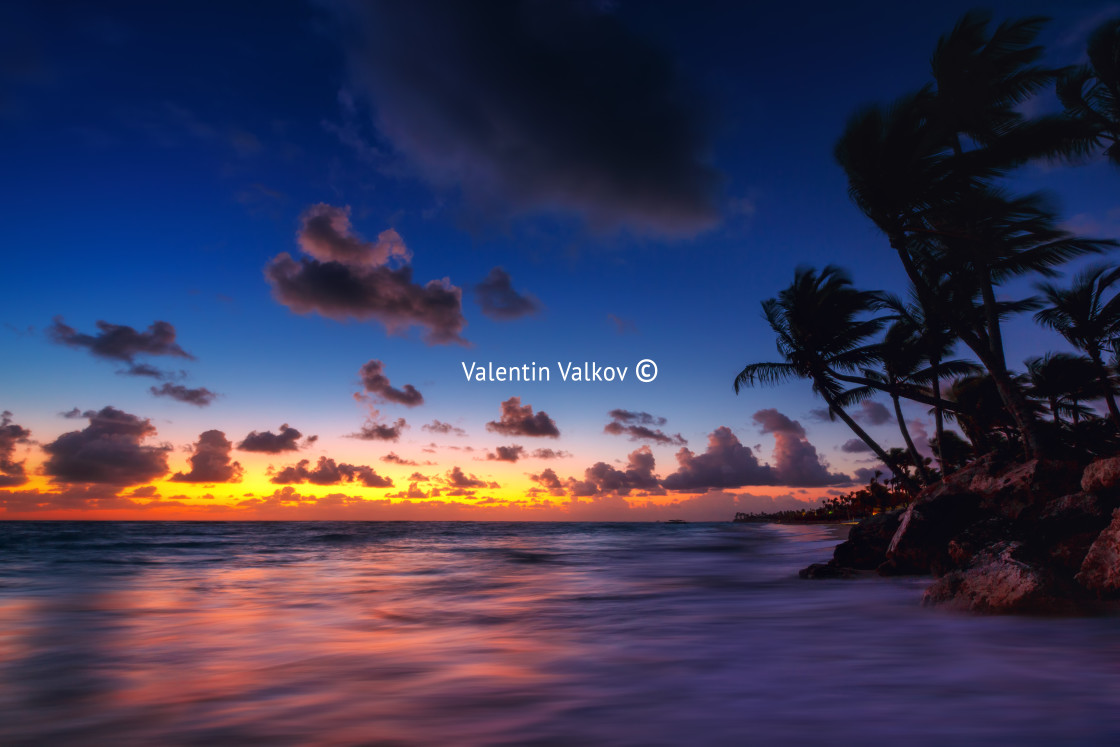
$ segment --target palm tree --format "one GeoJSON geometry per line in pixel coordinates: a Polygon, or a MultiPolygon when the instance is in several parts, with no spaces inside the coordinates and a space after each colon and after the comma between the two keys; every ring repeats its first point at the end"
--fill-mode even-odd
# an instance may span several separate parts
{"type": "MultiPolygon", "coordinates": [[[[879,295],[882,307],[892,312],[891,317],[896,325],[901,325],[908,331],[906,336],[914,338],[914,343],[927,367],[923,370],[908,373],[907,378],[911,381],[924,384],[935,399],[933,407],[935,419],[935,436],[933,443],[939,445],[934,449],[942,474],[948,474],[948,466],[939,446],[945,442],[944,413],[949,406],[942,396],[941,382],[945,377],[975,374],[980,367],[962,360],[945,361],[953,352],[958,339],[952,331],[951,325],[940,316],[937,308],[928,307],[914,294],[914,303],[904,303],[898,296],[884,293],[879,295]]],[[[941,308],[951,307],[952,303],[948,296],[949,289],[943,282],[930,287],[931,294],[939,299],[941,308]]]]}
{"type": "Polygon", "coordinates": [[[955,155],[963,155],[965,138],[1002,159],[1021,161],[1036,157],[1064,153],[1080,146],[1068,139],[1073,130],[1061,117],[1038,117],[1028,121],[1018,108],[1022,103],[1051,85],[1069,69],[1054,69],[1038,66],[1045,49],[1033,42],[1049,18],[1037,16],[1002,22],[989,35],[990,13],[975,10],[965,14],[947,35],[940,38],[931,59],[931,72],[935,85],[931,116],[949,139],[955,155]]]}
{"type": "Polygon", "coordinates": [[[736,394],[743,386],[770,385],[794,379],[807,379],[812,382],[813,390],[824,399],[831,413],[840,418],[908,488],[916,487],[903,468],[896,464],[887,453],[844,409],[846,393],[835,372],[856,371],[875,362],[877,353],[866,341],[882,329],[883,320],[865,317],[875,306],[875,294],[855,289],[847,272],[835,266],[826,266],[819,274],[812,268],[798,267],[791,285],[762,304],[764,316],[777,337],[777,347],[783,361],[747,364],[733,381],[736,394]]]}
{"type": "Polygon", "coordinates": [[[995,288],[1007,281],[1026,274],[1055,275],[1054,267],[1080,255],[1104,251],[1115,242],[1079,238],[1059,228],[1057,214],[1040,194],[1011,197],[996,189],[976,190],[966,199],[942,206],[930,212],[925,226],[914,231],[922,240],[928,266],[950,277],[958,305],[955,330],[986,367],[1023,436],[1029,453],[1040,454],[1041,443],[1029,404],[1008,369],[1004,353],[1001,322],[1005,315],[1037,307],[1033,298],[1012,302],[998,300],[995,288]],[[979,309],[979,324],[961,324],[962,314],[974,320],[979,309]]]}
{"type": "Polygon", "coordinates": [[[1085,125],[1094,138],[1110,143],[1104,151],[1111,164],[1120,166],[1120,18],[1107,21],[1096,28],[1089,39],[1087,49],[1089,64],[1071,70],[1058,81],[1057,94],[1071,119],[1085,125]]]}
{"type": "Polygon", "coordinates": [[[961,410],[953,415],[961,429],[972,444],[975,453],[983,454],[993,450],[998,441],[1016,439],[1018,432],[1015,421],[1011,417],[991,376],[983,374],[958,378],[949,387],[949,397],[961,406],[961,410]]]}
{"type": "Polygon", "coordinates": [[[1093,265],[1076,275],[1070,288],[1061,288],[1049,283],[1038,284],[1047,305],[1034,316],[1036,321],[1057,331],[1073,346],[1085,352],[1093,365],[1101,391],[1106,401],[1112,421],[1120,428],[1120,411],[1115,400],[1111,378],[1103,360],[1102,351],[1120,332],[1120,295],[1114,294],[1107,301],[1105,295],[1120,278],[1120,268],[1113,268],[1106,265],[1093,265]]]}
{"type": "Polygon", "coordinates": [[[976,13],[965,15],[950,34],[940,40],[932,62],[935,83],[898,100],[892,108],[870,107],[854,115],[836,146],[835,156],[847,173],[851,199],[884,232],[900,260],[923,306],[937,309],[990,372],[1004,402],[1016,421],[1028,456],[1039,454],[1044,446],[1026,400],[1007,371],[999,319],[1016,308],[997,299],[994,288],[1009,276],[1038,271],[1087,251],[1100,251],[1103,246],[1056,233],[1055,221],[1036,197],[1010,199],[991,187],[992,181],[1034,157],[1075,154],[1086,147],[1068,118],[1024,118],[1016,106],[1063,72],[1036,66],[1042,49],[1031,45],[1044,19],[1034,18],[1005,23],[987,35],[988,17],[976,13]],[[955,304],[947,305],[934,289],[948,281],[955,304]],[[982,312],[982,323],[974,324],[977,308],[982,312]]]}
{"type": "Polygon", "coordinates": [[[1032,393],[1038,398],[1046,401],[1056,425],[1062,425],[1061,414],[1070,415],[1074,425],[1091,412],[1079,402],[1098,398],[1100,393],[1096,367],[1088,357],[1066,353],[1048,353],[1043,356],[1029,358],[1026,362],[1032,393]]]}

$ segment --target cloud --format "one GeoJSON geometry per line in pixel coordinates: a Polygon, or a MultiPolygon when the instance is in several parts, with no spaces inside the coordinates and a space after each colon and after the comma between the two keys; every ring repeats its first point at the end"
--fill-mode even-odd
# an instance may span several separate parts
{"type": "Polygon", "coordinates": [[[309,255],[323,262],[338,262],[345,265],[367,265],[376,266],[388,264],[392,260],[409,261],[412,256],[399,234],[391,228],[381,232],[376,242],[368,242],[355,233],[350,222],[350,206],[338,207],[320,203],[306,209],[302,217],[302,226],[297,237],[301,249],[309,255]]]}
{"type": "Polygon", "coordinates": [[[177,384],[165,383],[160,387],[150,386],[150,392],[155,396],[169,397],[181,402],[201,407],[210,405],[218,395],[204,387],[192,388],[177,384]]]}
{"type": "Polygon", "coordinates": [[[702,491],[711,488],[731,488],[749,485],[775,485],[774,472],[769,465],[760,464],[750,448],[743,446],[731,430],[724,425],[709,434],[707,450],[702,454],[696,454],[687,448],[681,448],[677,453],[678,469],[663,480],[662,484],[666,489],[680,491],[702,491]]]}
{"type": "Polygon", "coordinates": [[[632,441],[643,440],[649,440],[661,444],[686,445],[686,441],[679,433],[672,436],[667,435],[661,430],[648,427],[650,425],[665,425],[666,419],[662,417],[657,417],[645,412],[635,412],[619,409],[615,409],[608,413],[613,420],[604,427],[604,432],[613,435],[628,435],[632,441]]]}
{"type": "Polygon", "coordinates": [[[245,451],[276,454],[288,451],[297,451],[300,447],[298,442],[302,435],[301,432],[285,423],[280,426],[279,433],[252,431],[242,442],[237,445],[238,449],[245,451]]]}
{"type": "Polygon", "coordinates": [[[867,468],[858,468],[854,471],[853,480],[859,484],[865,484],[870,482],[873,478],[885,476],[889,476],[889,469],[884,466],[878,466],[867,468]]]}
{"type": "Polygon", "coordinates": [[[488,452],[485,459],[490,460],[512,462],[517,462],[524,454],[524,447],[519,445],[513,445],[509,446],[500,446],[496,447],[494,452],[488,452]]]}
{"type": "Polygon", "coordinates": [[[520,294],[513,288],[510,275],[500,266],[495,266],[489,273],[485,279],[474,287],[476,301],[484,314],[493,319],[501,321],[511,320],[539,313],[542,307],[539,301],[532,295],[520,294]]]}
{"type": "Polygon", "coordinates": [[[422,430],[434,433],[443,434],[453,434],[458,436],[462,436],[466,435],[465,430],[448,423],[434,419],[431,423],[421,426],[422,430]]]}
{"type": "Polygon", "coordinates": [[[546,460],[565,458],[572,456],[569,452],[561,450],[554,450],[550,448],[540,448],[533,451],[530,455],[534,458],[546,460]]]}
{"type": "Polygon", "coordinates": [[[846,453],[869,453],[873,450],[864,441],[858,438],[853,438],[841,445],[840,450],[846,453]]]}
{"type": "Polygon", "coordinates": [[[346,436],[363,440],[372,440],[395,441],[399,440],[402,430],[408,427],[405,419],[399,418],[392,424],[378,423],[372,416],[358,432],[346,436]]]}
{"type": "Polygon", "coordinates": [[[359,373],[365,391],[374,395],[378,401],[398,403],[409,407],[414,407],[423,403],[424,399],[422,394],[411,384],[406,384],[403,389],[392,388],[388,377],[383,374],[384,364],[378,360],[371,360],[361,366],[359,373]]]}
{"type": "Polygon", "coordinates": [[[171,477],[169,481],[189,483],[219,483],[240,482],[244,471],[240,463],[231,461],[232,443],[222,431],[213,429],[201,433],[198,441],[193,448],[193,454],[188,460],[192,468],[186,473],[178,472],[171,477]]]}
{"type": "Polygon", "coordinates": [[[653,473],[655,466],[654,456],[648,446],[643,446],[628,455],[628,462],[626,470],[620,470],[604,462],[599,462],[586,469],[584,483],[594,484],[596,494],[628,495],[632,490],[641,490],[654,493],[662,493],[659,479],[653,473]]]}
{"type": "Polygon", "coordinates": [[[543,437],[559,437],[560,433],[554,421],[543,411],[534,414],[531,405],[520,406],[521,398],[515,396],[501,403],[501,416],[499,421],[491,421],[486,424],[486,430],[512,436],[543,437]]]}
{"type": "Polygon", "coordinates": [[[158,379],[172,378],[175,374],[160,369],[147,363],[133,363],[129,368],[117,371],[118,374],[122,375],[142,377],[148,377],[158,379]]]}
{"type": "Polygon", "coordinates": [[[121,486],[146,483],[165,474],[168,470],[166,448],[142,445],[145,439],[156,434],[156,429],[149,421],[108,406],[97,412],[85,413],[90,423],[85,429],[66,433],[41,448],[50,456],[43,465],[43,472],[59,483],[97,483],[121,486]]]}
{"type": "Polygon", "coordinates": [[[12,413],[4,410],[0,415],[0,487],[13,487],[21,485],[27,482],[24,462],[15,462],[13,458],[17,444],[28,444],[31,431],[11,421],[12,413]]]}
{"type": "Polygon", "coordinates": [[[308,469],[309,460],[304,459],[279,471],[269,480],[274,484],[294,484],[309,483],[317,485],[336,485],[348,482],[359,482],[366,487],[384,488],[393,486],[393,482],[390,478],[378,475],[373,468],[363,465],[353,465],[345,463],[337,463],[329,457],[321,456],[314,469],[308,469]]]}
{"type": "Polygon", "coordinates": [[[830,473],[812,444],[808,441],[803,427],[774,408],[758,410],[753,416],[753,420],[761,426],[762,433],[774,434],[775,440],[773,455],[773,473],[777,484],[802,487],[815,487],[850,482],[850,477],[844,474],[830,473]]]}
{"type": "Polygon", "coordinates": [[[453,488],[474,488],[487,487],[488,483],[484,480],[478,478],[474,475],[467,476],[460,467],[454,466],[452,470],[446,474],[446,483],[453,488]]]}
{"type": "Polygon", "coordinates": [[[853,418],[874,425],[881,425],[892,421],[893,417],[887,408],[881,403],[870,400],[865,400],[860,403],[860,411],[853,414],[853,418]]]}
{"type": "Polygon", "coordinates": [[[632,424],[661,426],[666,424],[667,419],[663,417],[658,417],[646,412],[636,411],[631,411],[623,409],[613,409],[607,414],[611,419],[626,424],[632,424]]]}
{"type": "Polygon", "coordinates": [[[394,452],[391,452],[379,458],[380,460],[387,463],[392,463],[404,466],[417,466],[417,462],[403,458],[398,455],[394,452]]]}
{"type": "Polygon", "coordinates": [[[355,86],[371,99],[379,132],[433,187],[459,191],[473,212],[500,220],[515,215],[558,212],[579,217],[597,232],[625,228],[640,234],[691,236],[715,224],[721,177],[709,164],[710,130],[706,107],[685,86],[670,56],[626,28],[604,3],[515,1],[466,5],[451,0],[369,3],[352,0],[335,4],[350,38],[349,57],[355,86]]]}
{"type": "Polygon", "coordinates": [[[822,408],[820,409],[814,409],[810,410],[809,419],[817,422],[826,423],[833,422],[830,412],[827,408],[822,408]]]}
{"type": "Polygon", "coordinates": [[[563,495],[563,490],[564,484],[553,469],[547,467],[539,474],[530,475],[530,479],[547,489],[554,495],[563,495]]]}
{"type": "Polygon", "coordinates": [[[128,326],[112,324],[101,320],[95,322],[99,332],[95,335],[80,333],[64,323],[62,316],[57,316],[47,331],[48,337],[54,342],[72,347],[85,348],[98,357],[132,363],[137,355],[166,356],[194,359],[176,343],[176,331],[170,323],[163,321],[156,321],[143,333],[128,326]]]}
{"type": "Polygon", "coordinates": [[[930,435],[925,423],[919,419],[915,419],[907,422],[910,437],[919,453],[925,456],[933,456],[933,450],[929,442],[930,435]]]}
{"type": "Polygon", "coordinates": [[[327,211],[349,210],[318,204],[305,212],[299,236],[300,245],[317,253],[297,260],[285,251],[266,264],[265,276],[277,301],[299,314],[315,312],[338,321],[376,319],[392,334],[403,332],[413,325],[424,328],[423,339],[430,344],[465,343],[460,334],[466,325],[461,306],[462,291],[447,280],[431,281],[423,286],[413,283],[411,266],[403,263],[408,254],[396,234],[372,244],[349,232],[349,219],[340,225],[337,213],[329,220],[324,219],[327,211]],[[309,224],[320,227],[308,238],[309,224]],[[332,227],[330,231],[321,227],[324,221],[332,227]],[[337,233],[337,228],[345,228],[347,232],[337,233]]]}

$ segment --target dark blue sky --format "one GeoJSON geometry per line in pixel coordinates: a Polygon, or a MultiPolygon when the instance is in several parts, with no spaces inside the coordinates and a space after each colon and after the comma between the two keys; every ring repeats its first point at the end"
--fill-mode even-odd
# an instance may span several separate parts
{"type": "MultiPolygon", "coordinates": [[[[929,53],[969,4],[845,3],[361,3],[347,2],[8,4],[0,12],[0,114],[6,283],[1,328],[3,408],[33,435],[16,453],[43,494],[76,489],[46,467],[39,446],[87,424],[57,414],[113,407],[151,421],[158,432],[144,443],[171,443],[170,471],[180,470],[202,431],[219,429],[233,441],[287,422],[321,439],[285,456],[236,455],[246,466],[245,485],[210,492],[262,496],[270,473],[302,457],[378,465],[403,490],[416,466],[396,471],[377,462],[390,449],[422,464],[448,495],[455,465],[511,497],[539,487],[543,468],[574,481],[550,499],[567,500],[577,482],[595,484],[595,496],[661,501],[731,486],[761,497],[827,487],[819,478],[697,485],[691,494],[607,488],[584,472],[600,461],[625,471],[635,449],[648,445],[661,478],[689,466],[678,441],[632,441],[602,431],[612,409],[648,414],[698,458],[717,453],[717,427],[727,426],[760,464],[780,468],[781,432],[814,449],[822,471],[852,475],[867,463],[838,449],[851,433],[810,415],[821,404],[802,383],[733,395],[730,381],[744,363],[774,358],[773,340],[758,303],[787,285],[798,264],[849,267],[860,287],[904,290],[903,276],[881,235],[852,205],[831,149],[847,118],[862,104],[890,99],[927,82],[929,53]],[[192,359],[133,358],[182,373],[165,380],[220,395],[203,408],[149,391],[159,380],[117,374],[124,359],[93,355],[84,343],[58,344],[55,316],[81,334],[95,334],[98,319],[142,331],[158,319],[169,322],[192,359]],[[604,385],[467,383],[459,362],[593,361],[631,366],[643,357],[658,361],[656,382],[604,385]],[[484,459],[517,439],[485,427],[513,395],[556,420],[562,437],[545,445],[570,453],[561,461],[484,459]],[[360,293],[382,294],[365,306],[324,299],[306,268],[338,260],[348,241],[369,250],[391,228],[408,249],[381,265],[335,263],[360,293]],[[425,405],[409,409],[370,391],[358,402],[360,365],[378,359],[396,389],[410,383],[425,394],[425,405]],[[490,291],[515,311],[485,313],[474,287],[501,266],[511,285],[490,291]],[[347,439],[366,422],[391,423],[408,421],[396,442],[347,439]],[[420,426],[435,419],[464,429],[460,442],[442,442],[420,426]],[[308,233],[309,211],[318,205],[330,235],[316,246],[308,233]],[[757,414],[772,408],[801,427],[767,425],[757,414]],[[461,309],[439,305],[461,291],[461,309]]],[[[1052,189],[1069,227],[1097,237],[1120,237],[1117,173],[1095,158],[1081,165],[1030,166],[1014,178],[1013,189],[1052,189]]],[[[996,21],[1036,13],[1054,17],[1040,37],[1054,66],[1079,62],[1091,26],[1120,12],[1118,4],[1020,2],[991,5],[996,21]]],[[[1012,361],[1061,344],[1023,319],[1007,331],[1012,361]]],[[[890,446],[899,440],[892,422],[869,425],[890,446]]],[[[1038,112],[1055,105],[1046,95],[1025,105],[1038,112]]]]}

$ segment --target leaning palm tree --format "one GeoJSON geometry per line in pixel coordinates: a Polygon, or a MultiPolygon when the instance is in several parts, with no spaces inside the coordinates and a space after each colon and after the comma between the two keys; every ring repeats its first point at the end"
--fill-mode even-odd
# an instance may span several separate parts
{"type": "Polygon", "coordinates": [[[929,287],[930,295],[939,301],[936,306],[926,304],[913,292],[913,302],[907,303],[893,294],[880,294],[880,302],[883,308],[890,311],[895,325],[901,325],[907,332],[907,337],[912,337],[926,367],[922,370],[908,373],[907,378],[911,381],[923,383],[934,398],[935,442],[939,446],[934,449],[942,474],[948,474],[948,464],[939,447],[945,442],[944,415],[949,406],[942,394],[941,382],[950,377],[977,373],[980,369],[975,364],[960,360],[947,360],[955,349],[958,339],[952,330],[952,326],[941,316],[942,310],[953,306],[946,283],[933,283],[929,287]]]}
{"type": "Polygon", "coordinates": [[[1067,118],[1051,116],[1026,119],[1019,108],[1022,103],[1050,86],[1069,69],[1045,68],[1039,64],[1044,54],[1043,47],[1033,42],[1049,18],[1030,17],[1002,22],[989,32],[990,13],[974,10],[965,14],[948,34],[940,38],[930,61],[935,86],[930,115],[947,136],[956,155],[964,154],[966,141],[990,150],[990,154],[1013,161],[1065,153],[1081,145],[1069,137],[1075,130],[1067,118]]]}
{"type": "Polygon", "coordinates": [[[992,190],[993,181],[1033,158],[1082,153],[1086,144],[1068,118],[1024,118],[1018,105],[1062,72],[1037,66],[1042,50],[1032,44],[1043,20],[1038,18],[1002,24],[989,36],[986,17],[970,13],[939,44],[933,60],[934,85],[928,85],[887,108],[872,106],[854,115],[837,144],[835,154],[848,176],[850,197],[887,236],[923,305],[939,309],[957,334],[989,370],[1005,404],[1014,417],[1028,456],[1040,454],[1044,445],[1026,402],[1007,371],[999,320],[1011,308],[997,299],[994,289],[1004,278],[1044,268],[1082,252],[1068,243],[1072,237],[1051,235],[1052,223],[1017,214],[1020,204],[1001,210],[1000,219],[982,222],[978,203],[1014,202],[992,190]],[[945,280],[951,281],[956,306],[946,306],[934,289],[945,280]],[[977,308],[983,311],[982,325],[971,323],[977,308]],[[968,258],[979,251],[981,262],[968,258]]]}
{"type": "Polygon", "coordinates": [[[1120,295],[1114,293],[1108,298],[1109,292],[1120,278],[1120,269],[1104,265],[1094,265],[1077,274],[1069,288],[1061,288],[1049,283],[1038,284],[1046,306],[1035,315],[1036,322],[1055,330],[1072,345],[1086,353],[1094,367],[1101,392],[1105,399],[1113,422],[1120,428],[1120,411],[1117,407],[1110,374],[1103,361],[1103,352],[1120,333],[1120,295]]]}
{"type": "Polygon", "coordinates": [[[1087,49],[1089,64],[1071,70],[1058,81],[1057,94],[1071,119],[1083,124],[1096,139],[1107,143],[1105,155],[1113,165],[1120,166],[1120,17],[1099,25],[1089,38],[1087,49]]]}
{"type": "Polygon", "coordinates": [[[955,330],[986,367],[1022,434],[1030,453],[1038,453],[1041,445],[1029,403],[1008,369],[1004,352],[1002,321],[1007,314],[1037,308],[1034,298],[1011,303],[997,299],[996,287],[1027,274],[1054,276],[1057,267],[1075,257],[1106,251],[1114,242],[1077,237],[1059,227],[1059,217],[1043,195],[1036,194],[1012,197],[995,188],[974,190],[968,199],[941,206],[930,212],[925,226],[914,231],[922,238],[926,262],[950,277],[959,302],[968,306],[963,312],[966,318],[973,316],[972,297],[981,313],[978,326],[957,325],[955,330]]]}
{"type": "Polygon", "coordinates": [[[908,488],[916,487],[905,471],[845,410],[846,391],[835,373],[858,370],[875,363],[877,352],[867,341],[883,327],[882,319],[866,317],[875,307],[875,294],[855,289],[847,272],[835,266],[828,266],[819,272],[811,268],[798,267],[792,284],[775,297],[762,302],[764,316],[777,337],[777,347],[783,361],[747,364],[733,381],[736,394],[743,386],[768,385],[796,379],[807,379],[812,382],[813,390],[827,403],[830,413],[840,418],[908,488]]]}

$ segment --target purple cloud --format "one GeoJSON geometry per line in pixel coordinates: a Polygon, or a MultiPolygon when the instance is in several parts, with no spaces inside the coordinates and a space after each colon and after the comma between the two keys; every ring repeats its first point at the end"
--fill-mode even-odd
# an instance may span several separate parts
{"type": "Polygon", "coordinates": [[[13,460],[17,445],[29,443],[30,430],[12,422],[12,413],[4,410],[0,415],[0,487],[13,487],[21,485],[27,482],[24,462],[17,462],[13,460]]]}
{"type": "Polygon", "coordinates": [[[285,423],[280,426],[279,433],[253,431],[238,444],[237,448],[244,451],[275,454],[290,451],[296,451],[300,448],[299,440],[302,436],[301,432],[285,423]]]}
{"type": "Polygon", "coordinates": [[[274,484],[297,484],[308,483],[318,485],[337,485],[347,482],[359,482],[366,487],[386,488],[394,485],[390,478],[378,475],[373,468],[363,465],[353,465],[345,463],[336,463],[334,459],[322,455],[318,460],[316,467],[309,470],[309,460],[304,459],[279,471],[269,480],[274,484]]]}
{"type": "Polygon", "coordinates": [[[169,479],[174,482],[195,483],[217,483],[240,482],[243,474],[242,466],[237,462],[231,461],[232,443],[221,430],[209,430],[200,434],[198,442],[193,446],[193,452],[189,460],[191,468],[187,473],[177,472],[169,479]]]}
{"type": "Polygon", "coordinates": [[[141,442],[157,433],[149,420],[107,406],[97,412],[88,413],[89,424],[85,429],[66,433],[41,448],[50,456],[43,465],[43,472],[59,483],[97,483],[123,486],[148,482],[165,474],[168,470],[166,448],[145,445],[141,442]]]}
{"type": "Polygon", "coordinates": [[[465,343],[460,334],[466,324],[461,307],[462,291],[447,281],[431,281],[423,286],[413,282],[411,266],[402,262],[408,255],[395,232],[388,242],[369,243],[352,233],[331,233],[321,226],[324,222],[334,229],[349,228],[349,219],[341,226],[336,215],[327,219],[324,209],[341,210],[320,204],[304,213],[300,239],[301,246],[314,252],[310,257],[294,258],[285,251],[267,263],[265,274],[276,300],[300,315],[315,312],[340,322],[351,318],[378,321],[391,333],[402,333],[413,325],[423,328],[425,341],[430,344],[465,343]],[[308,239],[309,220],[315,228],[308,239]]]}
{"type": "Polygon", "coordinates": [[[169,397],[178,401],[200,407],[204,407],[210,405],[218,395],[204,387],[192,388],[177,384],[165,383],[160,387],[150,386],[150,393],[155,396],[169,397]]]}
{"type": "Polygon", "coordinates": [[[511,320],[539,313],[541,306],[540,302],[532,295],[518,293],[513,287],[510,275],[501,267],[494,267],[483,281],[474,287],[476,300],[483,313],[490,318],[501,321],[511,320]]]}
{"type": "Polygon", "coordinates": [[[486,424],[486,430],[512,436],[543,437],[559,437],[560,433],[554,421],[543,411],[534,414],[532,406],[528,405],[521,406],[520,397],[513,397],[501,403],[501,418],[497,421],[491,421],[486,424]]]}
{"type": "Polygon", "coordinates": [[[384,374],[384,364],[379,360],[371,360],[361,366],[359,373],[363,386],[366,392],[373,395],[380,402],[392,402],[410,407],[414,407],[423,403],[424,399],[422,394],[411,384],[406,384],[403,389],[397,389],[391,386],[389,378],[384,374]]]}

